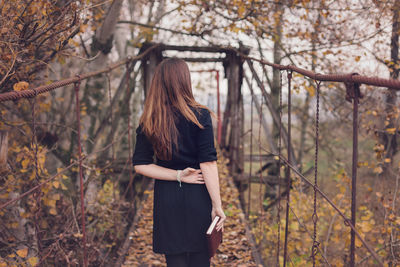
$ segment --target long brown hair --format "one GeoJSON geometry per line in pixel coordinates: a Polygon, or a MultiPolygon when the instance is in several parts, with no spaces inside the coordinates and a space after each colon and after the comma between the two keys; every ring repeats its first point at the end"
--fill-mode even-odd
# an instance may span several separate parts
{"type": "Polygon", "coordinates": [[[189,68],[185,61],[177,58],[169,58],[164,60],[157,66],[145,101],[143,113],[140,118],[139,122],[142,126],[143,131],[152,144],[156,156],[163,160],[170,160],[172,157],[172,146],[174,143],[177,149],[178,145],[177,139],[179,134],[176,125],[178,113],[181,113],[187,120],[191,121],[202,129],[204,128],[199,122],[191,108],[198,111],[199,108],[204,108],[208,110],[214,118],[217,116],[207,107],[196,102],[193,96],[189,68]]]}

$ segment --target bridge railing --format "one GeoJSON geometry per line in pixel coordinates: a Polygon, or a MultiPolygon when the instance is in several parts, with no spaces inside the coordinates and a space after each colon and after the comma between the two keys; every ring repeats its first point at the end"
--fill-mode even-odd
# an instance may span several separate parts
{"type": "Polygon", "coordinates": [[[356,73],[342,74],[320,74],[290,65],[280,65],[251,57],[238,51],[247,64],[248,72],[252,74],[251,80],[248,78],[245,70],[243,75],[251,94],[251,128],[245,133],[250,135],[250,155],[246,157],[250,165],[250,173],[242,174],[241,180],[248,180],[247,216],[252,217],[250,205],[255,194],[251,190],[251,183],[259,177],[260,190],[257,196],[262,200],[268,199],[266,194],[262,197],[261,184],[277,190],[276,197],[268,198],[273,202],[264,205],[260,202],[258,213],[261,221],[266,219],[264,211],[273,206],[277,207],[275,212],[277,232],[276,240],[272,241],[275,245],[276,258],[275,262],[276,266],[286,266],[291,259],[288,250],[288,246],[290,242],[290,221],[294,219],[306,234],[304,236],[312,239],[310,262],[315,266],[321,264],[332,266],[320,247],[321,241],[317,237],[319,217],[318,212],[319,200],[327,203],[349,228],[350,232],[349,266],[355,266],[356,243],[358,239],[374,259],[378,265],[383,266],[383,262],[371,245],[366,242],[364,235],[356,228],[357,206],[357,177],[358,155],[358,118],[359,101],[362,96],[360,89],[362,84],[389,88],[393,90],[400,90],[400,81],[375,77],[362,76],[356,73]],[[319,138],[320,90],[323,81],[344,83],[346,90],[346,100],[353,103],[352,149],[351,202],[351,218],[347,217],[334,201],[318,187],[318,160],[319,138]],[[314,166],[308,172],[314,170],[314,181],[310,181],[306,176],[300,172],[294,154],[292,135],[292,77],[294,72],[315,81],[316,101],[314,125],[315,131],[315,158],[314,166]],[[312,203],[304,203],[304,205],[310,205],[312,210],[311,221],[313,228],[310,232],[307,227],[296,214],[290,199],[291,193],[295,189],[303,192],[302,186],[294,186],[296,178],[313,190],[312,203]],[[262,67],[268,66],[280,71],[279,106],[277,112],[270,93],[268,93],[261,78],[255,68],[254,62],[258,62],[262,67]],[[268,149],[262,144],[261,127],[264,135],[271,135],[264,117],[268,112],[271,117],[273,126],[279,128],[279,138],[277,146],[271,137],[263,138],[268,141],[268,149]],[[283,127],[282,116],[283,105],[282,100],[282,79],[285,71],[287,75],[286,83],[287,87],[287,128],[283,127]],[[254,140],[257,136],[253,127],[253,106],[257,109],[256,115],[259,119],[258,126],[258,141],[255,146],[259,148],[259,155],[253,153],[254,140]],[[273,165],[275,156],[278,171],[266,177],[264,170],[273,165]],[[262,99],[260,104],[253,87],[253,79],[261,90],[262,99]],[[256,172],[256,176],[252,172],[253,160],[255,156],[261,167],[256,172]],[[285,202],[284,222],[280,215],[282,211],[281,202],[284,198],[285,202]],[[286,148],[286,157],[282,152],[282,140],[286,148]],[[285,175],[281,178],[281,167],[285,167],[285,175]],[[269,112],[262,110],[264,102],[269,112]],[[321,260],[316,260],[318,253],[321,260]],[[264,157],[261,153],[268,153],[264,157]],[[282,230],[281,223],[285,224],[282,230]],[[284,236],[280,233],[284,230],[284,236]]]}

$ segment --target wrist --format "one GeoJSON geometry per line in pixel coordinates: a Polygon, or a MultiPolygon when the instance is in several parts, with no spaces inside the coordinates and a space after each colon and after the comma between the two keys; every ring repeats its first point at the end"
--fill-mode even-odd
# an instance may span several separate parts
{"type": "Polygon", "coordinates": [[[212,208],[217,209],[218,208],[222,208],[222,206],[221,202],[212,202],[212,208]]]}
{"type": "Polygon", "coordinates": [[[177,170],[176,177],[176,178],[179,183],[180,188],[181,186],[181,176],[182,170],[177,170]]]}

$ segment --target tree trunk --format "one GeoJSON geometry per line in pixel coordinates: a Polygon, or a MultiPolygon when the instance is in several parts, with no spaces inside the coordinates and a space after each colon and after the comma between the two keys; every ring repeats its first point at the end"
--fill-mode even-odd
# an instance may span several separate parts
{"type": "MultiPolygon", "coordinates": [[[[381,128],[385,128],[383,132],[380,136],[380,141],[384,146],[384,150],[385,152],[383,160],[388,159],[391,161],[387,162],[385,160],[384,169],[384,173],[387,174],[387,170],[392,166],[393,157],[396,153],[398,149],[397,146],[398,130],[393,133],[388,131],[387,129],[394,128],[398,129],[398,125],[396,123],[396,116],[398,115],[397,104],[397,97],[396,90],[388,88],[385,95],[385,115],[386,117],[381,120],[386,124],[381,128]]],[[[400,71],[398,66],[399,62],[399,31],[400,29],[399,20],[400,2],[395,0],[393,7],[392,29],[391,42],[391,62],[389,63],[390,77],[392,79],[399,79],[399,71],[400,71]]]]}
{"type": "MultiPolygon", "coordinates": [[[[91,72],[105,67],[108,61],[108,54],[111,50],[113,42],[113,36],[116,28],[116,24],[119,18],[123,0],[114,0],[111,4],[101,26],[98,30],[93,38],[91,50],[93,55],[101,52],[96,59],[91,62],[88,67],[91,72]]],[[[83,101],[88,109],[93,111],[104,105],[108,100],[106,96],[107,94],[107,87],[103,85],[107,83],[104,76],[99,78],[95,77],[88,81],[84,92],[83,101]],[[93,92],[97,87],[98,95],[95,100],[92,98],[93,92]]],[[[99,179],[91,179],[88,183],[85,195],[85,202],[89,204],[95,201],[101,182],[99,179]]],[[[90,130],[87,134],[90,138],[96,132],[94,129],[99,126],[98,116],[94,115],[82,122],[90,127],[84,127],[90,130]]],[[[99,148],[95,146],[89,146],[87,153],[89,153],[99,148]]],[[[98,141],[98,145],[102,145],[102,143],[98,141]]],[[[88,206],[88,210],[90,213],[90,206],[88,206]]],[[[97,114],[99,113],[93,112],[91,114],[97,114]]]]}
{"type": "MultiPolygon", "coordinates": [[[[273,50],[273,63],[277,64],[281,64],[281,57],[282,51],[281,47],[282,29],[282,20],[284,11],[283,9],[283,5],[277,4],[275,6],[275,13],[279,15],[275,18],[275,29],[273,33],[274,34],[273,39],[274,43],[273,50]]],[[[271,97],[273,106],[276,111],[279,112],[279,92],[281,84],[280,83],[280,70],[273,68],[273,73],[271,91],[271,97]]],[[[272,134],[273,138],[277,141],[279,137],[279,128],[276,124],[272,124],[272,134]]]]}

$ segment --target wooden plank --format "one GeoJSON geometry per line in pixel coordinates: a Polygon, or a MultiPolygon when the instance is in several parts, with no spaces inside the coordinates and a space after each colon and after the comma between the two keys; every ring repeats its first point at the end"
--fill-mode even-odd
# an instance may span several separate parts
{"type": "MultiPolygon", "coordinates": [[[[260,183],[260,182],[265,184],[276,185],[280,182],[281,185],[283,185],[286,183],[286,179],[285,178],[281,178],[280,181],[279,181],[277,176],[265,175],[262,176],[262,180],[260,180],[260,175],[255,174],[252,174],[251,178],[250,176],[250,182],[253,183],[260,183]]],[[[240,181],[245,182],[243,181],[248,181],[249,177],[249,175],[248,173],[244,173],[239,177],[238,178],[240,181]]]]}
{"type": "Polygon", "coordinates": [[[201,52],[220,53],[225,53],[230,52],[233,50],[222,47],[212,46],[208,46],[202,47],[204,46],[187,46],[167,45],[163,45],[162,43],[161,48],[163,50],[167,50],[182,51],[201,52]]]}
{"type": "Polygon", "coordinates": [[[269,162],[275,162],[274,155],[270,154],[263,154],[260,156],[259,154],[255,154],[251,155],[249,154],[244,155],[244,161],[250,161],[250,157],[252,161],[256,161],[257,162],[261,160],[266,163],[269,162]]]}
{"type": "MultiPolygon", "coordinates": [[[[187,62],[199,62],[203,63],[208,62],[222,62],[226,59],[224,58],[217,57],[205,58],[187,57],[177,57],[187,62]]],[[[168,57],[163,57],[166,58],[170,58],[168,57]]]]}

